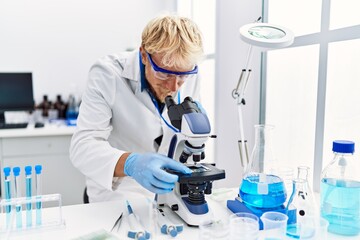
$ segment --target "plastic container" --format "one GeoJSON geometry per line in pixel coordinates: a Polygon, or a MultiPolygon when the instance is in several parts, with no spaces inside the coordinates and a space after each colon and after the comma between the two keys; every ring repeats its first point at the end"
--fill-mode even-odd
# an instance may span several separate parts
{"type": "Polygon", "coordinates": [[[277,240],[281,240],[285,239],[286,235],[286,230],[288,218],[288,216],[282,213],[278,212],[265,212],[260,218],[263,224],[266,238],[265,239],[277,240]]]}
{"type": "Polygon", "coordinates": [[[337,140],[333,142],[334,159],[324,169],[322,173],[320,191],[321,198],[320,203],[320,209],[321,217],[325,218],[329,223],[328,231],[339,235],[354,236],[359,235],[360,231],[360,174],[353,169],[359,169],[356,164],[360,164],[353,158],[355,143],[350,141],[337,140]]]}

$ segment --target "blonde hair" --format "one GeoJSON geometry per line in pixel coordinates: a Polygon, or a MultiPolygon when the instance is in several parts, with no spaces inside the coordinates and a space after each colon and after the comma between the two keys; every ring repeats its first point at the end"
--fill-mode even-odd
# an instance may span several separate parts
{"type": "Polygon", "coordinates": [[[203,56],[203,45],[201,33],[196,24],[191,20],[187,18],[174,15],[165,15],[154,18],[150,21],[144,29],[142,35],[142,48],[150,54],[163,54],[162,61],[163,66],[184,68],[195,65],[200,61],[203,56]]]}

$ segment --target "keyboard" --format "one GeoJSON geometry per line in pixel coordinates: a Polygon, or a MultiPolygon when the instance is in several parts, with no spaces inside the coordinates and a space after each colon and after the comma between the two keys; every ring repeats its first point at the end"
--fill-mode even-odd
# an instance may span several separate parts
{"type": "Polygon", "coordinates": [[[0,129],[12,129],[23,128],[27,128],[28,124],[29,123],[0,123],[0,129]]]}

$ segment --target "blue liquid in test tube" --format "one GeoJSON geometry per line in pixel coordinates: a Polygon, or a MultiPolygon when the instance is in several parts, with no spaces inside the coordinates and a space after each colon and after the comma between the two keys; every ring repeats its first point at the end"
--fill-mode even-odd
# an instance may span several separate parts
{"type": "MultiPolygon", "coordinates": [[[[16,198],[20,198],[21,196],[20,184],[19,179],[20,171],[20,167],[14,167],[13,170],[14,178],[14,182],[15,194],[16,198]]],[[[16,227],[18,228],[22,228],[22,205],[20,204],[18,204],[15,206],[16,210],[16,227]]]]}
{"type": "Polygon", "coordinates": [[[42,167],[41,165],[37,165],[35,166],[35,170],[36,176],[35,174],[36,182],[36,198],[40,199],[36,201],[36,225],[38,225],[38,226],[42,224],[42,215],[41,210],[42,206],[41,197],[42,192],[41,181],[41,175],[42,167]]]}
{"type": "MultiPolygon", "coordinates": [[[[11,197],[11,183],[10,178],[11,168],[9,167],[5,167],[3,170],[5,179],[4,183],[5,187],[5,199],[8,201],[10,201],[11,197]]],[[[11,209],[11,205],[5,207],[6,217],[6,221],[8,227],[10,223],[11,209]]]]}
{"type": "MultiPolygon", "coordinates": [[[[26,197],[30,202],[32,195],[32,176],[31,178],[32,172],[32,167],[30,166],[26,166],[25,169],[26,181],[25,179],[26,187],[26,197]]],[[[27,227],[31,227],[32,225],[32,203],[27,203],[26,206],[26,211],[27,227]]]]}

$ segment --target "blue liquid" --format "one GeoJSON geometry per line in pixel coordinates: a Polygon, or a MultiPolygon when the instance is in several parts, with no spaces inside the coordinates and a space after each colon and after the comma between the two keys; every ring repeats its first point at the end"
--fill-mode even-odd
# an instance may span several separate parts
{"type": "Polygon", "coordinates": [[[76,126],[78,114],[80,114],[77,111],[69,110],[66,113],[67,125],[72,126],[76,126]]]}
{"type": "Polygon", "coordinates": [[[266,175],[266,183],[259,183],[259,174],[255,175],[250,175],[243,179],[240,191],[240,196],[243,201],[247,204],[254,207],[263,208],[272,208],[280,206],[285,202],[286,198],[286,192],[284,184],[281,178],[277,176],[273,175],[266,175]],[[267,185],[268,190],[268,194],[259,194],[258,190],[260,185],[267,185]]]}
{"type": "MultiPolygon", "coordinates": [[[[32,226],[32,213],[31,208],[32,210],[32,205],[31,203],[27,203],[26,205],[27,213],[26,211],[27,226],[32,226]]],[[[32,193],[32,181],[30,177],[26,177],[26,195],[27,199],[31,199],[32,193]]]]}
{"type": "MultiPolygon", "coordinates": [[[[5,199],[10,200],[11,198],[11,188],[10,181],[5,181],[5,199]]],[[[6,207],[6,213],[10,213],[11,211],[11,205],[7,206],[6,207]]]]}
{"type": "Polygon", "coordinates": [[[321,216],[329,221],[329,226],[328,231],[337,234],[350,236],[354,236],[360,234],[360,182],[356,181],[338,180],[336,179],[326,178],[321,181],[321,216]]]}

